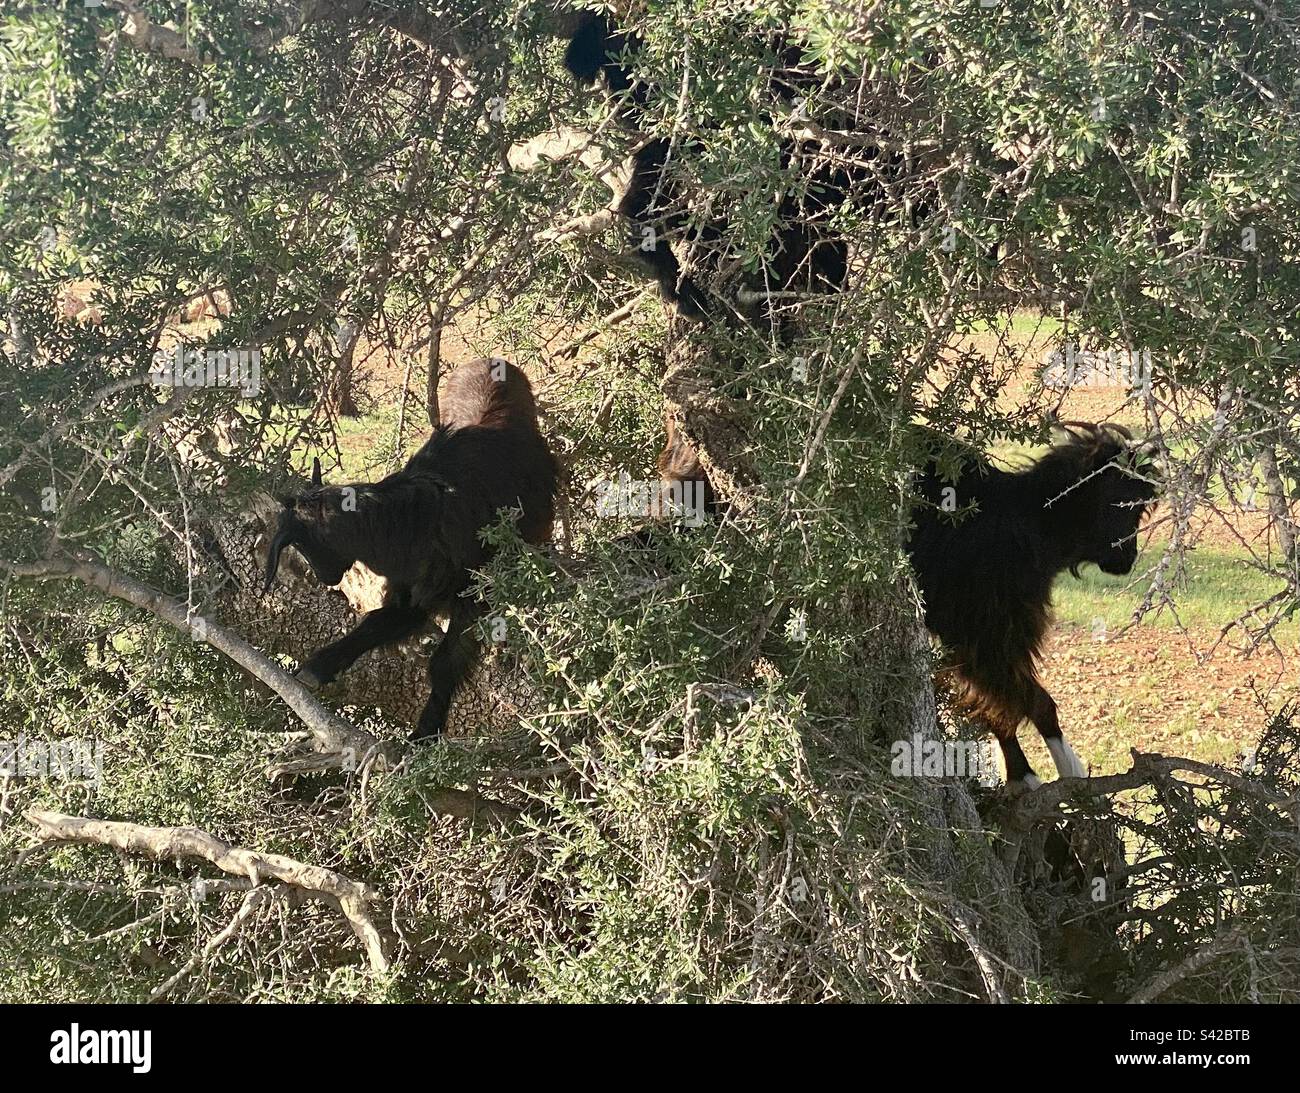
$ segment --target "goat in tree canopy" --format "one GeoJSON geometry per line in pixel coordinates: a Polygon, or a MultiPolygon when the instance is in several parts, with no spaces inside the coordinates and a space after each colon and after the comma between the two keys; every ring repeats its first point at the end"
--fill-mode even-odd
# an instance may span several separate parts
{"type": "Polygon", "coordinates": [[[1062,735],[1055,702],[1037,679],[1037,664],[1051,619],[1051,590],[1055,577],[1065,570],[1078,577],[1081,564],[1094,563],[1106,574],[1127,575],[1137,560],[1137,530],[1155,498],[1155,483],[1138,469],[1150,464],[1149,449],[1133,445],[1131,436],[1118,426],[1071,423],[1071,436],[1024,470],[1012,474],[988,467],[968,468],[953,482],[944,482],[932,462],[920,476],[914,528],[907,547],[924,601],[927,626],[946,646],[945,677],[955,684],[960,708],[988,726],[1000,741],[1010,786],[1030,789],[1040,784],[1017,741],[1019,723],[1030,719],[1044,739],[1061,777],[1087,777],[1087,769],[1062,735]]]}
{"type": "MultiPolygon", "coordinates": [[[[802,181],[783,188],[761,269],[746,275],[734,297],[724,300],[707,288],[707,271],[731,266],[735,254],[726,254],[724,221],[714,217],[695,223],[679,178],[683,163],[699,156],[701,146],[693,140],[646,135],[631,156],[631,175],[617,210],[629,223],[629,256],[656,278],[662,299],[687,319],[771,327],[781,344],[791,344],[798,328],[780,300],[793,295],[832,295],[844,289],[850,270],[850,242],[836,222],[842,207],[857,208],[880,220],[909,215],[915,224],[929,214],[934,195],[909,191],[907,166],[901,153],[870,143],[856,149],[851,166],[843,156],[825,155],[818,144],[789,137],[781,142],[781,169],[802,181]],[[689,269],[684,269],[672,245],[675,239],[693,254],[689,269]],[[906,191],[908,200],[900,203],[898,194],[906,191]]],[[[590,10],[581,13],[563,56],[563,65],[582,86],[602,85],[619,124],[636,132],[652,119],[651,103],[665,97],[662,90],[644,81],[631,66],[644,44],[635,30],[620,28],[610,13],[590,10]]],[[[772,73],[773,109],[782,111],[814,93],[822,80],[814,70],[799,71],[806,46],[795,34],[762,33],[776,60],[772,73]]],[[[722,508],[689,440],[668,420],[668,440],[658,459],[666,482],[698,482],[713,513],[722,508]]],[[[824,123],[851,128],[854,119],[835,114],[824,123]]],[[[666,97],[676,102],[675,88],[666,97]]]]}
{"type": "MultiPolygon", "coordinates": [[[[674,141],[660,137],[644,140],[633,154],[631,179],[617,210],[630,222],[630,257],[640,263],[658,282],[662,298],[687,318],[699,320],[749,311],[748,321],[766,317],[765,308],[713,300],[700,282],[682,269],[670,241],[675,238],[717,245],[722,236],[719,223],[693,224],[669,160],[675,155],[690,156],[698,149],[688,140],[674,153],[674,141]]],[[[836,209],[854,193],[854,201],[878,204],[884,196],[873,170],[857,178],[843,167],[800,152],[788,141],[782,152],[783,168],[797,161],[809,175],[809,185],[782,194],[779,226],[771,241],[771,256],[763,275],[752,278],[754,291],[835,293],[842,287],[848,272],[848,244],[832,224],[836,209]]],[[[584,11],[563,55],[564,67],[584,86],[601,85],[610,97],[618,118],[633,130],[639,128],[647,107],[661,93],[636,77],[628,62],[643,44],[638,34],[620,29],[606,12],[584,11]]],[[[798,43],[776,39],[772,45],[793,67],[803,51],[798,43]]],[[[799,89],[778,79],[779,97],[793,102],[799,89]]],[[[863,161],[876,159],[880,151],[872,146],[858,153],[863,161]]]]}
{"type": "Polygon", "coordinates": [[[413,737],[441,734],[453,696],[478,654],[473,628],[483,606],[465,595],[473,572],[488,560],[492,552],[480,539],[480,531],[496,522],[500,509],[516,509],[520,536],[536,545],[550,539],[559,469],[538,428],[536,406],[528,379],[514,366],[500,359],[483,359],[460,367],[449,377],[442,406],[443,422],[402,470],[375,483],[325,486],[315,462],[311,489],[281,498],[282,510],[269,552],[265,588],[273,583],[283,549],[293,546],[305,557],[319,581],[333,586],[358,560],[388,580],[384,606],[366,614],[350,634],[312,654],[297,674],[309,687],[327,685],[368,650],[413,636],[434,613],[449,615],[447,632],[429,659],[430,695],[413,737]]]}

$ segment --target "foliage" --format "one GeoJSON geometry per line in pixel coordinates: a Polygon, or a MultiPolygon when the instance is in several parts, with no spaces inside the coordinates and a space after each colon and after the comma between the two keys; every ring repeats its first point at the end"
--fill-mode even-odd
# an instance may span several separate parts
{"type": "MultiPolygon", "coordinates": [[[[1002,439],[1043,441],[1050,390],[1008,407],[1003,364],[961,340],[1032,305],[1060,317],[1059,341],[1151,350],[1155,381],[1133,397],[1162,446],[1172,551],[1216,479],[1235,484],[1267,448],[1286,528],[1296,481],[1297,111],[1295,23],[1267,6],[1039,0],[1014,6],[911,0],[853,8],[819,0],[715,0],[617,7],[644,43],[630,61],[655,91],[632,132],[561,72],[554,4],[480,3],[386,4],[366,19],[290,19],[295,3],[150,0],[137,6],[188,41],[191,61],[133,47],[114,8],[18,1],[0,17],[0,292],[8,325],[0,387],[0,565],[82,548],[206,611],[222,601],[184,565],[205,523],[238,511],[337,440],[338,415],[368,391],[353,369],[348,324],[414,367],[409,417],[386,419],[385,450],[404,446],[456,338],[528,365],[544,397],[547,427],[569,470],[564,542],[547,555],[523,549],[507,531],[482,588],[507,625],[506,651],[539,697],[512,735],[461,738],[409,754],[396,771],[332,772],[271,784],[263,773],[297,723],[217,652],[91,590],[12,579],[4,598],[0,724],[7,735],[96,737],[105,749],[99,790],[28,778],[4,788],[1,993],[6,999],[141,999],[195,958],[168,996],[184,1000],[866,1000],[1045,999],[1083,988],[1038,945],[974,811],[955,821],[971,789],[889,776],[886,742],[911,728],[919,674],[901,556],[911,470],[931,452],[949,461],[1002,439]],[[846,291],[775,309],[772,323],[694,326],[666,317],[626,259],[623,224],[597,234],[556,231],[605,204],[610,187],[575,157],[512,172],[508,151],[560,124],[589,126],[601,157],[614,164],[647,133],[671,137],[688,222],[717,230],[680,240],[691,269],[714,270],[723,293],[773,267],[782,196],[810,185],[788,146],[808,122],[823,134],[808,155],[865,168],[835,222],[854,247],[846,291]],[[90,847],[26,853],[21,810],[32,807],[210,829],[225,839],[330,866],[376,887],[397,931],[391,973],[365,973],[348,927],[332,909],[279,892],[226,944],[204,952],[245,894],[237,885],[194,898],[195,863],[145,863],[90,847]],[[591,504],[598,479],[648,473],[659,434],[662,379],[685,359],[690,377],[742,440],[712,452],[751,476],[733,520],[635,542],[591,504]],[[140,378],[178,340],[187,349],[258,348],[262,390],[158,390],[140,378]],[[520,810],[512,821],[462,824],[428,805],[451,785],[520,810]],[[175,310],[222,292],[232,303],[219,322],[178,322],[175,310]],[[991,984],[983,950],[1031,954],[991,984]],[[88,283],[96,319],[68,317],[69,292],[88,283]],[[772,77],[778,62],[795,70],[802,106],[772,77]],[[555,351],[592,323],[599,331],[573,355],[555,351]]],[[[1263,880],[1211,914],[1204,846],[1168,885],[1191,884],[1167,943],[1126,936],[1120,981],[1137,986],[1232,921],[1264,947],[1295,914],[1293,889],[1263,880]]],[[[1259,562],[1283,589],[1270,610],[1292,610],[1299,582],[1293,545],[1259,562]]],[[[1254,812],[1232,849],[1247,860],[1282,830],[1254,812]]],[[[1147,854],[1191,832],[1171,813],[1146,831],[1147,854]]],[[[1282,960],[1269,984],[1232,989],[1294,994],[1294,968],[1282,960]]],[[[1212,809],[1224,823],[1246,806],[1226,791],[1212,809]]],[[[1157,564],[1147,607],[1175,591],[1157,564]]]]}

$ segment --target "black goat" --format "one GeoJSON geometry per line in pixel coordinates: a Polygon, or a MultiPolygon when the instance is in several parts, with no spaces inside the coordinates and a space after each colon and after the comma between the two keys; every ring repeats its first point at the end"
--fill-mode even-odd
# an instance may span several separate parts
{"type": "MultiPolygon", "coordinates": [[[[835,222],[842,207],[852,207],[880,222],[907,214],[915,226],[931,214],[934,195],[913,181],[902,153],[870,144],[857,148],[851,162],[842,156],[828,156],[808,142],[784,139],[780,153],[782,170],[803,181],[782,193],[763,268],[747,276],[734,300],[722,301],[707,290],[708,273],[735,264],[724,244],[725,222],[712,218],[693,224],[679,178],[681,162],[699,157],[699,146],[687,138],[674,146],[665,138],[645,139],[633,154],[631,177],[617,210],[630,223],[629,255],[657,280],[662,299],[686,318],[703,321],[713,318],[732,324],[772,325],[781,343],[790,344],[797,328],[778,301],[794,295],[832,295],[843,289],[849,277],[850,242],[835,222]],[[685,272],[671,244],[675,238],[691,254],[693,273],[685,272]]],[[[641,129],[649,108],[663,93],[639,79],[629,65],[643,43],[635,32],[622,30],[606,12],[582,12],[562,59],[567,70],[583,85],[601,84],[611,100],[617,120],[632,131],[641,129]]],[[[800,69],[806,46],[794,36],[779,32],[766,37],[774,59],[772,82],[775,100],[785,107],[817,91],[821,78],[800,69]]],[[[710,498],[709,511],[719,510],[691,442],[671,431],[658,463],[667,481],[685,481],[678,469],[692,465],[710,498]]],[[[836,117],[833,125],[849,125],[851,120],[836,117]]]]}
{"type": "Polygon", "coordinates": [[[449,614],[448,630],[429,660],[431,693],[414,734],[416,738],[442,733],[452,698],[478,653],[473,626],[483,607],[463,594],[471,583],[471,571],[483,565],[492,553],[480,540],[480,532],[495,522],[501,509],[517,509],[520,535],[535,545],[550,538],[559,470],[539,430],[532,390],[524,374],[503,360],[481,360],[460,367],[449,377],[442,405],[443,423],[402,470],[376,483],[323,486],[317,460],[310,490],[281,499],[283,508],[269,551],[265,588],[271,588],[283,549],[297,547],[322,583],[335,585],[357,560],[388,580],[384,606],[367,614],[350,634],[312,654],[297,675],[311,687],[327,684],[369,650],[415,635],[434,612],[449,614]]]}
{"type": "MultiPolygon", "coordinates": [[[[796,292],[834,293],[842,287],[848,272],[848,243],[833,225],[836,210],[846,201],[874,206],[887,200],[881,178],[899,174],[903,160],[868,146],[855,159],[872,165],[868,171],[854,171],[801,150],[789,140],[782,147],[782,169],[798,165],[808,183],[782,195],[777,228],[770,242],[770,259],[761,275],[752,276],[748,287],[765,301],[747,320],[768,316],[767,294],[796,292]]],[[[723,226],[712,222],[692,225],[669,158],[674,149],[668,139],[646,139],[634,153],[632,174],[617,211],[630,222],[630,256],[658,281],[662,298],[688,319],[704,320],[711,316],[731,317],[731,307],[719,308],[699,281],[684,272],[669,241],[674,237],[700,245],[695,257],[719,266],[723,226]]],[[[566,69],[583,85],[601,83],[615,105],[617,118],[631,129],[639,129],[646,110],[659,91],[638,80],[626,62],[642,45],[639,35],[619,29],[606,13],[584,12],[563,56],[566,69]]],[[[800,89],[785,79],[802,57],[803,45],[778,36],[771,43],[782,63],[773,82],[779,98],[792,103],[800,89]]],[[[699,151],[688,139],[673,153],[685,159],[699,151]]]]}
{"type": "Polygon", "coordinates": [[[924,601],[927,627],[947,646],[946,680],[955,683],[960,706],[996,734],[1005,758],[1008,782],[1023,788],[1040,784],[1016,739],[1020,722],[1030,719],[1042,735],[1061,776],[1086,777],[1088,771],[1061,734],[1055,702],[1037,679],[1037,663],[1051,618],[1050,604],[1053,579],[1066,569],[1077,577],[1080,565],[1092,562],[1111,575],[1129,574],[1137,558],[1137,529],[1155,497],[1155,484],[1137,470],[1145,454],[1122,428],[1084,424],[1030,467],[1013,474],[986,467],[967,470],[953,483],[943,481],[932,462],[920,476],[914,529],[907,547],[924,601]]]}

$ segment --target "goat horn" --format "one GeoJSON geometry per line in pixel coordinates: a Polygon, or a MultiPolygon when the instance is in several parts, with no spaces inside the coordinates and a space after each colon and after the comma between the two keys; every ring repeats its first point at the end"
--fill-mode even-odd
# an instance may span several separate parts
{"type": "Polygon", "coordinates": [[[287,531],[281,531],[275,535],[270,545],[265,579],[263,589],[263,593],[269,592],[277,573],[281,554],[285,546],[289,544],[290,536],[287,531]]]}
{"type": "Polygon", "coordinates": [[[312,485],[318,487],[322,485],[322,479],[321,466],[319,458],[314,458],[312,472],[312,485]]]}
{"type": "Polygon", "coordinates": [[[1053,418],[1048,421],[1049,428],[1058,430],[1064,437],[1082,441],[1088,441],[1095,442],[1100,439],[1101,429],[1094,423],[1083,421],[1061,420],[1053,418]]]}

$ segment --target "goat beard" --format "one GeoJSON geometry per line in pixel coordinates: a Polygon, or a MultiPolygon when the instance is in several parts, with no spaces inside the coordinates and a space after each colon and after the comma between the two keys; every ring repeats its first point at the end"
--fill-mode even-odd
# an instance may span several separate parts
{"type": "Polygon", "coordinates": [[[266,574],[263,589],[264,594],[269,591],[274,583],[283,549],[291,543],[291,534],[287,531],[282,531],[277,533],[271,542],[268,557],[266,574]]]}

